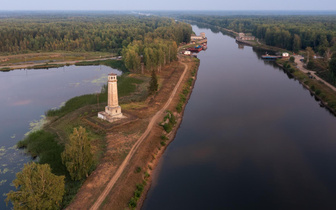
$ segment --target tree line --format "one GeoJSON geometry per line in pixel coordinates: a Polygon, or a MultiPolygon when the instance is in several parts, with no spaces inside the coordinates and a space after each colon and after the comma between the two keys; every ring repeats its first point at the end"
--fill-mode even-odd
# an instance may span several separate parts
{"type": "MultiPolygon", "coordinates": [[[[152,80],[148,90],[152,94],[157,91],[158,85],[155,71],[161,71],[161,67],[177,59],[177,43],[190,42],[190,37],[192,30],[190,25],[167,18],[135,16],[121,16],[117,15],[100,17],[92,16],[70,16],[62,17],[56,16],[55,21],[50,17],[40,17],[4,19],[0,19],[0,51],[12,53],[20,53],[32,51],[73,50],[104,51],[117,51],[122,54],[126,67],[132,71],[137,72],[143,69],[152,71],[152,80]],[[109,45],[110,41],[116,41],[117,45],[109,45]]],[[[49,153],[57,161],[61,160],[60,164],[52,165],[49,159],[44,164],[34,163],[25,164],[23,170],[17,174],[17,178],[13,182],[17,191],[12,191],[7,194],[6,202],[12,202],[15,209],[59,209],[66,196],[65,192],[76,182],[81,183],[95,167],[96,160],[91,150],[91,143],[87,131],[82,127],[74,129],[64,145],[56,143],[56,137],[47,132],[39,131],[28,136],[19,147],[26,147],[32,142],[37,146],[36,139],[54,142],[53,147],[58,147],[57,152],[49,153]],[[66,171],[59,174],[55,173],[53,166],[64,167],[66,171]]]]}
{"type": "Polygon", "coordinates": [[[145,42],[136,41],[131,44],[127,46],[129,47],[123,49],[122,53],[125,65],[130,71],[135,72],[143,72],[144,70],[151,71],[160,71],[163,66],[170,63],[171,61],[176,60],[177,56],[177,46],[176,42],[171,40],[157,39],[151,40],[153,39],[146,39],[145,42]]]}
{"type": "Polygon", "coordinates": [[[96,16],[92,15],[76,15],[72,16],[57,14],[52,16],[32,16],[2,18],[0,22],[0,52],[12,54],[19,53],[27,53],[33,51],[54,51],[58,50],[67,51],[97,51],[121,53],[122,48],[127,46],[134,41],[144,41],[145,37],[168,39],[173,40],[178,43],[183,42],[189,42],[191,30],[187,24],[176,21],[170,18],[138,16],[128,15],[108,15],[108,14],[96,16]]]}
{"type": "Polygon", "coordinates": [[[331,51],[336,52],[336,16],[330,15],[309,16],[297,15],[284,16],[284,15],[275,16],[249,15],[251,16],[244,15],[219,16],[201,15],[181,15],[180,18],[194,21],[233,30],[237,32],[251,33],[258,38],[264,40],[267,45],[274,46],[297,52],[302,49],[305,49],[310,46],[314,51],[319,53],[322,56],[331,51]]]}

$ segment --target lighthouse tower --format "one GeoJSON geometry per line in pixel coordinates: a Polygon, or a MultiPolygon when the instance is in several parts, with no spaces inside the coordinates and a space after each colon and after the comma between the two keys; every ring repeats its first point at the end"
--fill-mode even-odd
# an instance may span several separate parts
{"type": "Polygon", "coordinates": [[[112,122],[118,119],[123,118],[124,118],[123,114],[121,112],[121,108],[118,103],[118,99],[117,80],[117,75],[112,73],[108,75],[108,102],[106,107],[105,108],[105,112],[99,112],[98,115],[99,118],[112,122]]]}

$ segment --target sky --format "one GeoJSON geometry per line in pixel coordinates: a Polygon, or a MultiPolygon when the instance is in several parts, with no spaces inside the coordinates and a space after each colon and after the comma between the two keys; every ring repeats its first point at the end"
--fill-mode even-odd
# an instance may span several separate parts
{"type": "Polygon", "coordinates": [[[55,0],[51,1],[45,0],[0,0],[0,10],[218,10],[294,10],[336,10],[336,0],[280,0],[276,1],[268,0],[168,0],[164,1],[156,0],[83,0],[55,0]]]}

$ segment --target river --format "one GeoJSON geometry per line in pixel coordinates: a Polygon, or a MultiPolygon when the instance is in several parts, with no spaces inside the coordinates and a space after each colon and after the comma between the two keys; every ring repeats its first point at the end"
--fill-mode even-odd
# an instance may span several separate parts
{"type": "Polygon", "coordinates": [[[25,134],[33,129],[38,129],[43,123],[45,111],[60,106],[69,99],[73,97],[85,94],[100,92],[102,85],[107,83],[107,75],[112,72],[121,75],[120,71],[112,69],[106,66],[67,66],[69,67],[35,70],[17,70],[6,72],[0,72],[0,88],[1,92],[0,97],[0,175],[0,192],[2,196],[0,203],[0,209],[9,209],[12,205],[6,206],[4,199],[6,198],[5,193],[15,189],[11,184],[17,172],[21,171],[23,164],[32,160],[23,150],[19,150],[15,148],[16,143],[24,138],[25,134]]]}
{"type": "Polygon", "coordinates": [[[290,77],[271,62],[260,60],[260,52],[254,50],[250,46],[240,50],[232,37],[193,26],[195,33],[205,32],[208,39],[208,51],[199,53],[200,65],[194,89],[185,110],[183,119],[175,139],[168,147],[153,174],[153,181],[142,209],[146,210],[183,209],[334,209],[336,201],[336,118],[320,105],[299,82],[290,77]]]}

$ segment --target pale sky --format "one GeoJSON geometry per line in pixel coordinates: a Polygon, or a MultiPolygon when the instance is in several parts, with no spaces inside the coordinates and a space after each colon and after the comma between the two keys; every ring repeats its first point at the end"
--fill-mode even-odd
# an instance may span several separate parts
{"type": "Polygon", "coordinates": [[[281,0],[277,1],[269,0],[167,0],[163,1],[157,0],[84,0],[52,0],[54,1],[46,0],[0,0],[0,10],[330,10],[336,10],[336,0],[281,0]]]}

